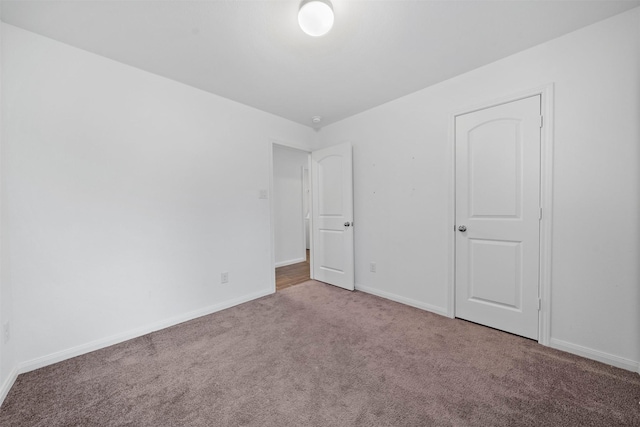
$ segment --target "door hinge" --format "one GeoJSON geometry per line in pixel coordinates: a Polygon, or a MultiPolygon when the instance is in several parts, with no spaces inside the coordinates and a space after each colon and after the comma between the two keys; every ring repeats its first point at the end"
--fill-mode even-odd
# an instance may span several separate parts
{"type": "Polygon", "coordinates": [[[539,220],[541,220],[543,216],[543,210],[540,206],[539,211],[539,220]]]}
{"type": "Polygon", "coordinates": [[[539,127],[542,128],[543,126],[543,117],[541,114],[539,117],[539,127]]]}
{"type": "Polygon", "coordinates": [[[542,299],[538,298],[538,311],[541,311],[541,307],[542,305],[541,300],[542,299]]]}

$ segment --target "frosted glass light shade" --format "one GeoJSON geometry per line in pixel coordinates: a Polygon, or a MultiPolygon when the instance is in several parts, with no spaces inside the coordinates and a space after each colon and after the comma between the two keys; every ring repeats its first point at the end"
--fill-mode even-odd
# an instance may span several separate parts
{"type": "Polygon", "coordinates": [[[298,19],[299,25],[306,34],[316,37],[324,35],[332,28],[334,21],[334,15],[331,5],[328,1],[318,0],[313,0],[303,3],[299,10],[298,19]]]}

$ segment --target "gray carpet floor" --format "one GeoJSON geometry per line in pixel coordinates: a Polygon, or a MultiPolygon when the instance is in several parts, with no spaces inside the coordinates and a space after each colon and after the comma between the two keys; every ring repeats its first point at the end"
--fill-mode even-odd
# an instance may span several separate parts
{"type": "Polygon", "coordinates": [[[276,294],[19,376],[0,410],[0,426],[428,426],[640,426],[640,375],[547,348],[532,341],[460,320],[449,319],[360,292],[352,292],[311,281],[276,294]]]}

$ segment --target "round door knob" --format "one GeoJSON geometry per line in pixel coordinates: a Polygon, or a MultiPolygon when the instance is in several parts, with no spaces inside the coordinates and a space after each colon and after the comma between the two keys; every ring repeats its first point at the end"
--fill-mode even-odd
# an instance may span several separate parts
{"type": "Polygon", "coordinates": [[[458,227],[458,229],[459,231],[464,232],[467,230],[466,226],[462,225],[458,227]]]}
{"type": "Polygon", "coordinates": [[[351,225],[350,222],[345,222],[344,225],[345,227],[349,227],[351,225]]]}

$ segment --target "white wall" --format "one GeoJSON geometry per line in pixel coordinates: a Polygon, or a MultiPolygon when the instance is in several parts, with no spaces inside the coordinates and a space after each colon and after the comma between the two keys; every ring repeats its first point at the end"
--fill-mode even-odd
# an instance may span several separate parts
{"type": "Polygon", "coordinates": [[[79,353],[272,292],[269,201],[259,199],[259,189],[269,189],[270,138],[308,146],[315,137],[311,129],[240,104],[4,24],[3,95],[5,204],[9,225],[11,280],[14,292],[14,335],[20,339],[17,357],[24,371],[79,353]],[[229,284],[220,285],[220,273],[229,272],[229,284]]]}
{"type": "MultiPolygon", "coordinates": [[[[4,399],[15,379],[16,374],[15,345],[16,340],[11,338],[6,342],[4,341],[3,326],[8,323],[11,328],[13,310],[12,306],[13,302],[11,284],[8,278],[8,268],[7,257],[3,256],[8,252],[8,240],[6,237],[6,216],[5,212],[6,206],[3,199],[6,192],[4,188],[4,181],[1,177],[5,168],[3,164],[5,159],[4,152],[3,136],[4,128],[1,115],[0,116],[0,405],[4,399]]],[[[2,73],[3,64],[2,55],[4,38],[0,35],[0,76],[2,73]]],[[[0,82],[0,96],[1,98],[3,90],[0,82]]]]}
{"type": "Polygon", "coordinates": [[[394,101],[322,129],[318,148],[349,140],[354,146],[356,277],[358,287],[445,314],[448,306],[450,218],[452,150],[449,144],[450,119],[453,112],[517,92],[555,82],[555,116],[553,248],[551,314],[551,345],[634,370],[640,360],[640,211],[640,8],[636,9],[394,101]],[[368,264],[377,261],[377,273],[369,273],[368,264]]]}
{"type": "Polygon", "coordinates": [[[306,244],[303,214],[303,181],[302,168],[308,165],[309,153],[274,144],[273,153],[273,208],[275,259],[275,267],[306,261],[306,244]]]}

